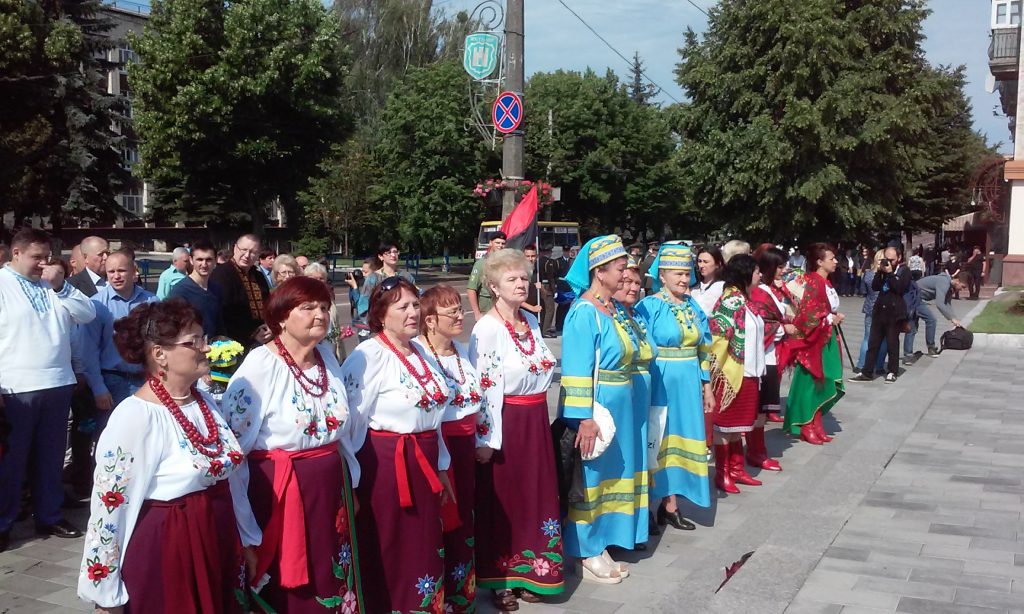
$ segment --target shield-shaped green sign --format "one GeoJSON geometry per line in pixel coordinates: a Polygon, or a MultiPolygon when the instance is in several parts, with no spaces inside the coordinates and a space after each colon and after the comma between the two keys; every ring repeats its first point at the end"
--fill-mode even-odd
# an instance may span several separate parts
{"type": "Polygon", "coordinates": [[[499,57],[500,40],[497,35],[487,32],[479,32],[468,35],[465,40],[464,69],[474,79],[479,80],[484,79],[492,74],[497,66],[499,57]]]}

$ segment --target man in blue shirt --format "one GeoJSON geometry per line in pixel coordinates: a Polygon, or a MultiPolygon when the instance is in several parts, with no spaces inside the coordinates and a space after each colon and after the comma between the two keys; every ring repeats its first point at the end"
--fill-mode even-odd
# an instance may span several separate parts
{"type": "Polygon", "coordinates": [[[187,276],[190,255],[189,250],[183,247],[178,247],[173,250],[171,266],[164,270],[159,277],[158,286],[156,294],[157,298],[164,301],[169,295],[172,288],[187,276]]]}
{"type": "Polygon", "coordinates": [[[204,333],[210,338],[223,334],[224,330],[221,310],[220,289],[216,283],[211,284],[209,279],[216,262],[216,250],[212,244],[206,241],[200,240],[194,243],[191,254],[192,273],[172,288],[168,298],[181,298],[197,309],[201,316],[204,333]]]}
{"type": "Polygon", "coordinates": [[[135,267],[134,259],[129,253],[120,251],[109,254],[105,265],[107,283],[91,300],[95,303],[97,317],[90,324],[78,327],[76,348],[77,360],[95,397],[97,409],[97,427],[93,437],[97,439],[112,411],[119,403],[134,393],[144,382],[142,365],[129,364],[122,359],[113,341],[114,323],[125,316],[138,305],[159,300],[156,296],[134,283],[135,267]]]}

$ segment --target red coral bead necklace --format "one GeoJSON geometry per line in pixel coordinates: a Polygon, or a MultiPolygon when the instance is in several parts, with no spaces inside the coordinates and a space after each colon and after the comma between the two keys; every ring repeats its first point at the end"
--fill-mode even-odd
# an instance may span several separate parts
{"type": "Polygon", "coordinates": [[[465,384],[466,378],[464,370],[458,350],[454,342],[452,342],[451,347],[455,357],[459,372],[459,378],[457,379],[444,368],[437,351],[430,340],[428,335],[423,335],[428,347],[432,353],[433,357],[445,376],[449,379],[454,380],[461,385],[465,384]]]}
{"type": "Polygon", "coordinates": [[[418,360],[423,371],[422,374],[417,372],[409,360],[394,344],[383,331],[377,336],[385,346],[393,353],[397,356],[401,363],[421,388],[424,394],[424,398],[431,399],[437,403],[443,403],[446,397],[439,384],[434,377],[427,363],[414,347],[410,346],[411,352],[418,360]],[[434,391],[431,395],[429,388],[430,383],[434,386],[434,391]]]}
{"type": "Polygon", "coordinates": [[[298,365],[279,337],[275,337],[274,342],[279,353],[293,377],[307,394],[316,398],[322,398],[327,392],[329,388],[328,375],[322,358],[318,350],[314,348],[313,353],[318,373],[315,379],[308,377],[298,365]]]}
{"type": "Polygon", "coordinates": [[[536,350],[536,340],[525,318],[517,309],[515,314],[515,318],[527,325],[526,335],[529,341],[529,349],[527,350],[520,341],[519,335],[515,330],[514,325],[503,317],[497,309],[494,310],[502,320],[515,345],[524,356],[532,356],[536,350]]]}
{"type": "Polygon", "coordinates": [[[154,394],[169,412],[182,429],[186,437],[196,451],[210,458],[215,458],[223,454],[223,443],[220,439],[219,428],[213,415],[203,398],[193,386],[190,391],[201,411],[208,435],[204,436],[200,434],[196,426],[185,416],[180,407],[162,384],[155,377],[149,377],[148,382],[150,387],[154,394]]]}

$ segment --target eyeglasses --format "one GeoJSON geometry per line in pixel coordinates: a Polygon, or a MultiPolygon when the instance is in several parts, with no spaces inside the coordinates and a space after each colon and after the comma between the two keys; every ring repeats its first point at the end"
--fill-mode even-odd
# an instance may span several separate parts
{"type": "Polygon", "coordinates": [[[384,254],[396,256],[400,254],[400,251],[396,249],[393,249],[386,252],[384,252],[384,254]]]}
{"type": "Polygon", "coordinates": [[[438,316],[444,316],[456,320],[463,318],[465,315],[465,310],[461,307],[456,310],[445,312],[438,312],[438,316]]]}
{"type": "Polygon", "coordinates": [[[192,337],[190,340],[172,343],[167,345],[190,347],[197,351],[201,351],[208,347],[208,336],[206,335],[192,337]]]}
{"type": "Polygon", "coordinates": [[[259,251],[259,248],[249,249],[245,249],[241,247],[236,244],[235,249],[242,253],[246,253],[252,255],[258,255],[259,251]]]}

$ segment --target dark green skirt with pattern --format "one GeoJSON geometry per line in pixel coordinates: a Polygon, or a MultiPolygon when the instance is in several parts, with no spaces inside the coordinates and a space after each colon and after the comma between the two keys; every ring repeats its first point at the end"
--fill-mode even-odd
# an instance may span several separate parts
{"type": "Polygon", "coordinates": [[[797,364],[794,370],[786,404],[784,430],[797,436],[801,426],[813,420],[815,414],[819,411],[824,415],[845,395],[842,360],[838,344],[838,336],[834,330],[823,349],[822,359],[824,379],[819,382],[801,365],[797,364]]]}

